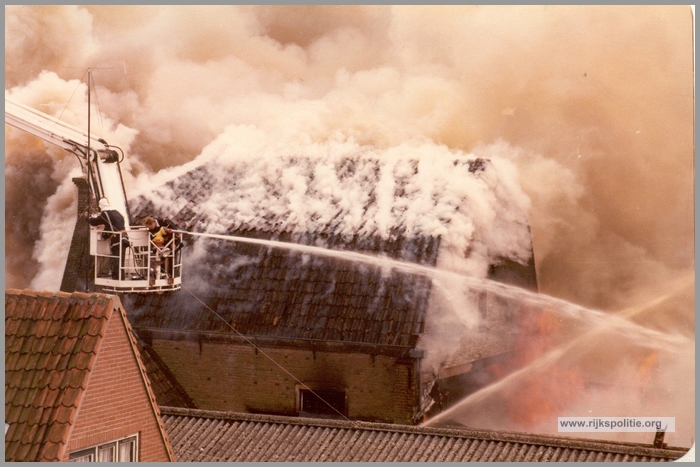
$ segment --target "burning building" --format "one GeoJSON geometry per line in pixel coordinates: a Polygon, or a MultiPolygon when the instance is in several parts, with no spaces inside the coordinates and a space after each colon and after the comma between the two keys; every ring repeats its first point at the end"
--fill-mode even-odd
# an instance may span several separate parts
{"type": "MultiPolygon", "coordinates": [[[[694,282],[693,239],[693,56],[692,11],[682,6],[515,7],[277,7],[7,6],[6,93],[34,107],[58,112],[75,90],[80,71],[66,71],[81,64],[114,67],[99,75],[107,126],[123,125],[119,139],[107,138],[128,150],[132,163],[126,185],[151,190],[150,175],[168,166],[183,174],[202,162],[179,168],[225,131],[236,138],[229,145],[260,157],[257,170],[284,192],[299,193],[305,184],[265,169],[267,149],[242,131],[251,128],[273,141],[287,139],[282,153],[304,155],[330,141],[354,138],[389,159],[398,143],[425,141],[457,151],[477,151],[482,144],[504,141],[533,205],[527,212],[533,227],[540,290],[551,295],[610,312],[652,300],[657,284],[665,296],[669,280],[681,274],[694,282]]],[[[75,163],[6,132],[7,287],[57,290],[75,212],[75,189],[68,174],[75,163]]],[[[624,414],[639,414],[644,407],[685,418],[683,444],[693,443],[694,293],[682,290],[679,301],[636,317],[640,323],[691,337],[693,349],[666,359],[641,356],[639,379],[660,382],[663,403],[627,404],[624,414]]],[[[494,328],[493,314],[476,312],[434,323],[429,312],[419,344],[427,347],[431,336],[440,336],[451,350],[439,358],[427,351],[420,365],[439,375],[437,389],[444,399],[466,374],[479,371],[472,362],[484,362],[490,370],[509,367],[486,357],[474,360],[447,329],[485,329],[495,336],[509,336],[494,328]]],[[[235,232],[226,204],[248,223],[259,209],[247,197],[193,206],[189,219],[208,217],[202,224],[179,221],[193,231],[235,232]]],[[[610,372],[622,380],[630,352],[617,346],[587,361],[603,374],[595,377],[608,385],[610,372]]],[[[379,228],[360,231],[364,238],[386,238],[386,203],[378,202],[379,208],[365,216],[379,228]]],[[[189,199],[152,196],[154,214],[181,214],[189,199]]],[[[269,232],[300,236],[294,218],[270,206],[280,223],[269,232]]],[[[184,271],[205,268],[206,239],[189,246],[184,255],[196,259],[184,271]]],[[[185,277],[186,288],[206,300],[206,273],[185,277]]],[[[442,234],[425,228],[423,238],[439,239],[439,249],[461,247],[442,234]]],[[[75,112],[65,111],[62,118],[84,128],[84,104],[75,112]]],[[[486,264],[465,271],[479,280],[490,276],[486,264]]],[[[430,304],[439,303],[443,289],[430,280],[430,304]]],[[[223,164],[207,184],[229,175],[231,164],[223,164]]],[[[222,151],[223,141],[215,141],[217,147],[205,149],[209,156],[222,151]]],[[[488,305],[493,301],[478,296],[464,302],[488,305]]],[[[619,390],[613,400],[629,400],[629,391],[619,390]]],[[[475,239],[471,254],[477,259],[481,239],[475,239]]],[[[475,232],[497,232],[482,222],[475,232]]],[[[61,289],[78,290],[76,280],[61,289]]],[[[321,239],[311,229],[310,242],[321,239]]],[[[251,236],[265,231],[254,225],[251,236]]],[[[515,402],[527,396],[517,390],[515,402]]],[[[471,239],[467,224],[463,239],[471,239]]],[[[311,225],[306,216],[297,223],[311,225]]],[[[361,230],[353,223],[348,233],[361,230]]],[[[512,429],[508,422],[495,428],[512,429]]],[[[322,192],[332,198],[332,187],[322,192]]]]}
{"type": "Polygon", "coordinates": [[[164,294],[132,294],[123,298],[138,334],[165,364],[197,408],[241,412],[324,416],[408,424],[420,422],[439,398],[440,405],[450,402],[439,385],[457,377],[467,380],[488,361],[509,355],[508,306],[469,281],[498,281],[532,289],[537,287],[527,218],[506,170],[496,162],[458,153],[437,163],[420,157],[420,148],[407,149],[388,163],[341,146],[322,157],[272,156],[242,158],[225,168],[218,159],[203,157],[199,164],[131,202],[136,217],[162,212],[198,237],[185,235],[183,290],[164,294]]]}

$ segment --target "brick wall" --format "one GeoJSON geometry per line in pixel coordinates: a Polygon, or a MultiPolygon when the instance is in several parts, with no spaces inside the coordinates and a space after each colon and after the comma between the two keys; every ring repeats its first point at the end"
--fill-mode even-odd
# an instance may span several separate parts
{"type": "Polygon", "coordinates": [[[411,424],[413,415],[417,408],[420,393],[418,381],[416,378],[417,368],[413,361],[406,360],[395,366],[396,370],[394,381],[394,413],[395,423],[411,424]]]}
{"type": "Polygon", "coordinates": [[[412,369],[414,361],[401,362],[394,357],[356,353],[324,352],[286,348],[265,348],[258,352],[250,345],[154,339],[152,345],[193,400],[198,409],[296,415],[296,378],[306,384],[323,383],[343,388],[347,395],[348,418],[355,419],[410,424],[414,405],[417,405],[417,377],[412,369]],[[280,365],[273,363],[263,352],[280,365]]]}
{"type": "Polygon", "coordinates": [[[167,451],[158,424],[154,410],[150,402],[142,375],[138,367],[121,314],[116,309],[111,318],[84,396],[78,411],[77,418],[70,439],[67,452],[64,460],[68,460],[69,453],[138,433],[139,437],[139,461],[169,461],[167,451]]]}

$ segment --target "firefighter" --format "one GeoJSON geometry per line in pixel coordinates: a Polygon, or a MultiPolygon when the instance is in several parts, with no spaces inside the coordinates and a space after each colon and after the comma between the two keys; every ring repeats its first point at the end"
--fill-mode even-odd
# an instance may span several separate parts
{"type": "Polygon", "coordinates": [[[178,226],[170,220],[166,218],[164,219],[158,219],[149,216],[145,218],[144,224],[151,234],[152,238],[162,230],[164,231],[160,234],[163,236],[163,241],[166,246],[173,237],[173,230],[178,230],[178,226]]]}
{"type": "MultiPolygon", "coordinates": [[[[167,276],[174,277],[173,264],[173,256],[178,255],[181,247],[180,236],[177,234],[173,234],[173,230],[179,229],[175,223],[168,219],[159,219],[149,216],[144,220],[144,224],[151,234],[151,240],[155,246],[155,252],[156,261],[161,263],[161,271],[165,272],[167,276]]],[[[175,258],[176,262],[179,260],[179,256],[175,258]]]]}
{"type": "Polygon", "coordinates": [[[110,260],[111,278],[124,280],[124,273],[123,269],[124,263],[124,253],[129,244],[125,228],[125,223],[123,215],[110,205],[108,199],[103,197],[98,202],[100,213],[94,216],[88,218],[88,223],[92,226],[104,226],[105,232],[102,237],[110,240],[110,252],[112,256],[110,260]],[[119,272],[121,269],[121,276],[119,272]]]}

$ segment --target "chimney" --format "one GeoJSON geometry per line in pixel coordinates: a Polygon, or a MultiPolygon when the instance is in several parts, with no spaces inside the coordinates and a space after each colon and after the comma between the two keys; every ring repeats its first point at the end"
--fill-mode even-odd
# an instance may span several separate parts
{"type": "Polygon", "coordinates": [[[86,280],[89,276],[90,266],[88,226],[86,219],[81,215],[88,210],[90,199],[89,185],[84,177],[76,177],[71,180],[78,186],[78,196],[77,217],[61,284],[60,291],[71,293],[77,291],[83,291],[87,290],[86,280]]]}
{"type": "Polygon", "coordinates": [[[660,430],[656,432],[653,443],[653,447],[662,449],[667,447],[666,443],[664,443],[665,430],[660,430]]]}

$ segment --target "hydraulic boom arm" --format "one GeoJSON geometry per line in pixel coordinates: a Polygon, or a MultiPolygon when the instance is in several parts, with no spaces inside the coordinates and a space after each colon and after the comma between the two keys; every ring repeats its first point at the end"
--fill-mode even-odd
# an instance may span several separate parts
{"type": "Polygon", "coordinates": [[[27,132],[76,155],[81,161],[85,161],[84,168],[96,199],[107,197],[113,207],[123,214],[128,230],[130,219],[125,189],[119,163],[123,155],[120,148],[108,145],[104,140],[90,137],[88,146],[88,133],[81,130],[35,109],[13,101],[5,97],[5,123],[27,132]],[[90,153],[88,157],[88,148],[90,153]]]}

